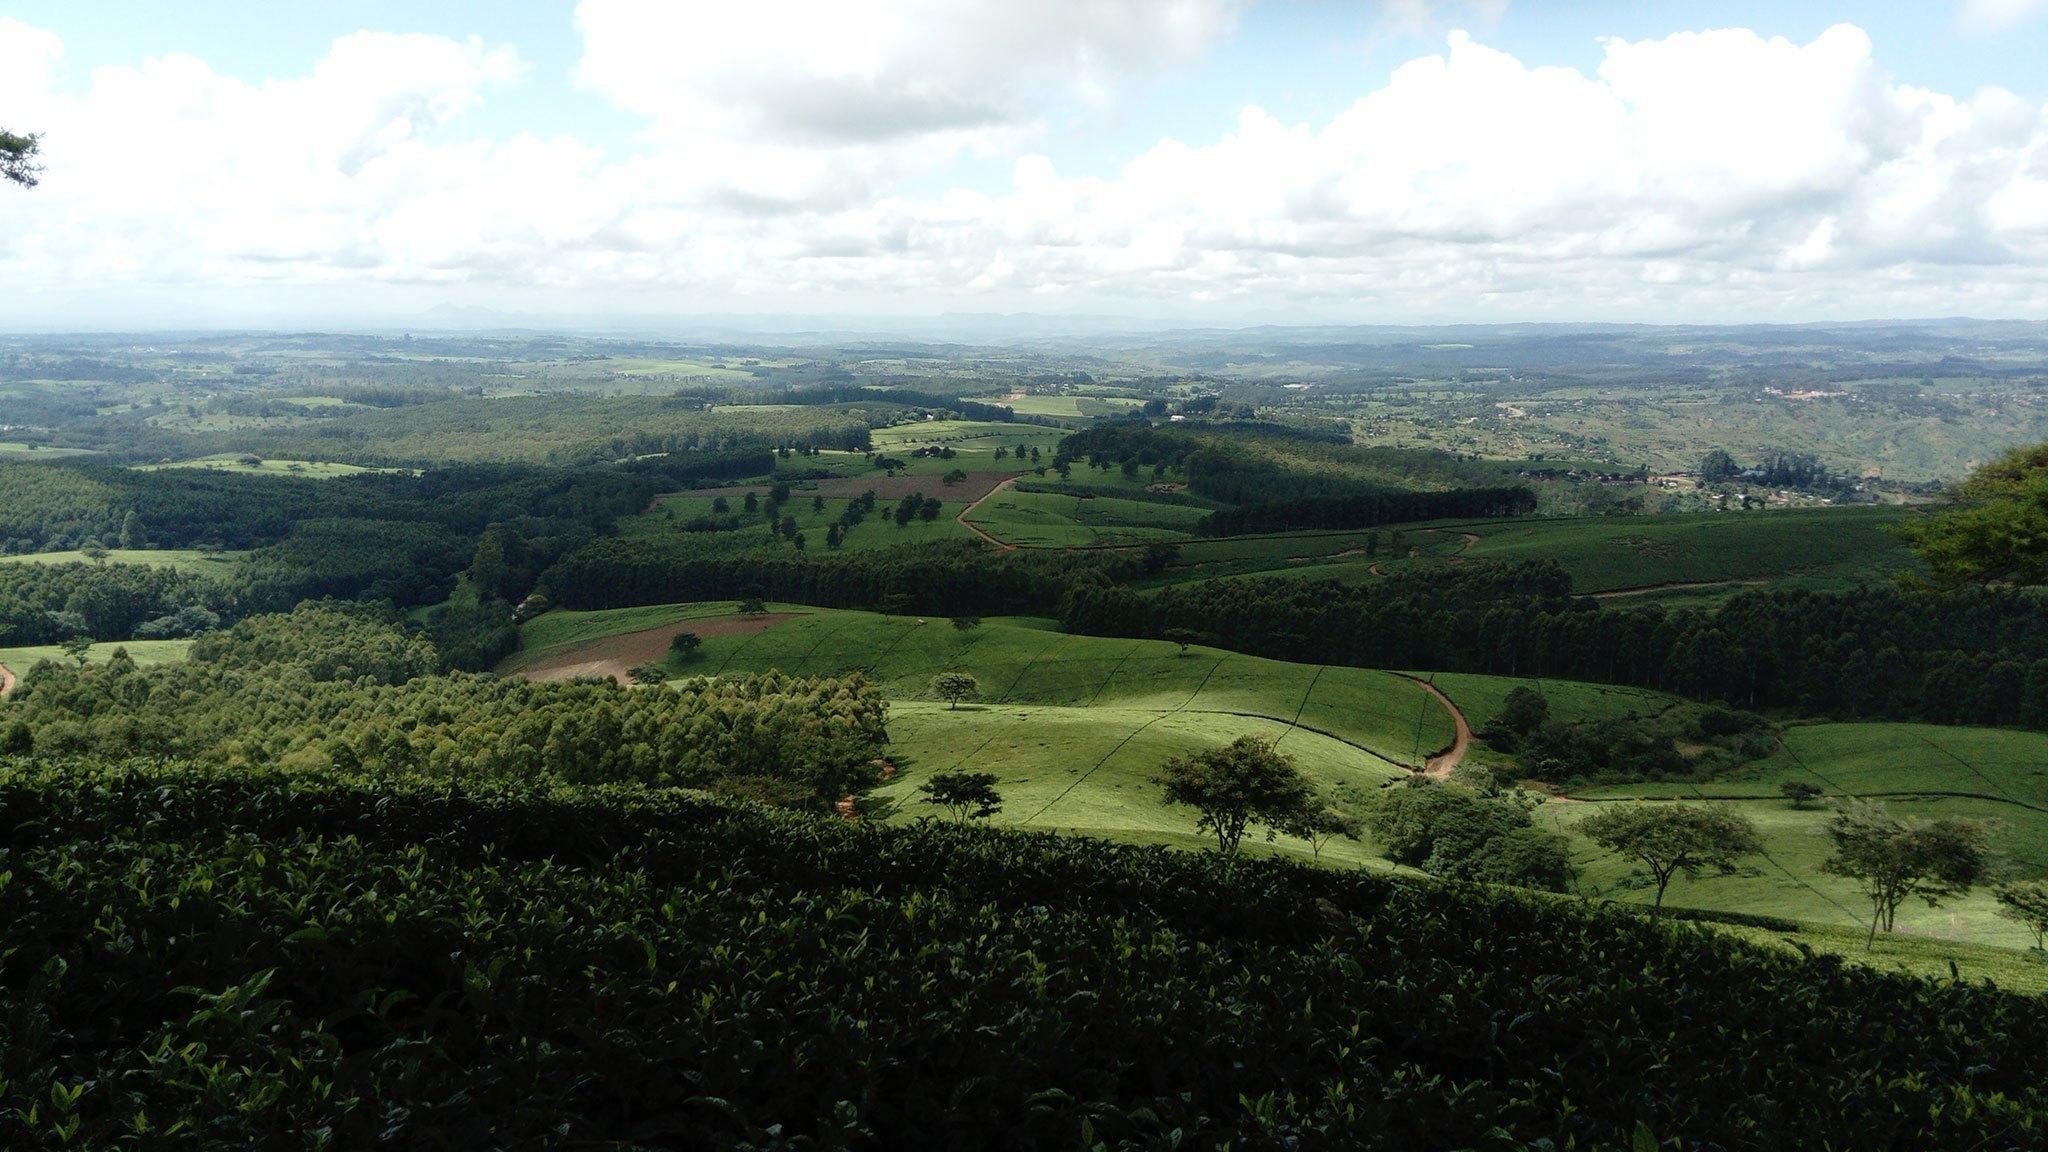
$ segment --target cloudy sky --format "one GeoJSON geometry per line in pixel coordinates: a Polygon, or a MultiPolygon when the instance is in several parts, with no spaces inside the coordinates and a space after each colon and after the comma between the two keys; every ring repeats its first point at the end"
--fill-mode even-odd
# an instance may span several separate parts
{"type": "Polygon", "coordinates": [[[280,3],[9,0],[0,17],[0,128],[44,133],[46,176],[38,189],[0,188],[0,328],[407,318],[439,305],[562,318],[755,313],[916,316],[952,312],[1102,313],[1182,322],[1598,320],[1723,321],[1949,316],[2048,318],[2048,0],[1883,3],[1155,0],[842,0],[280,3]]]}

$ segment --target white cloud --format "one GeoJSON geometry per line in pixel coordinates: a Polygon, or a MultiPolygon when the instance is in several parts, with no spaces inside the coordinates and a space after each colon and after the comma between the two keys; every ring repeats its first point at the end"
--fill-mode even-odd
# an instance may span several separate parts
{"type": "Polygon", "coordinates": [[[1035,0],[1031,3],[973,3],[957,0],[799,0],[583,0],[575,12],[585,49],[577,70],[578,82],[670,131],[705,131],[808,144],[865,143],[1017,126],[1063,101],[1104,99],[1130,80],[1192,61],[1234,23],[1237,0],[1035,0]]]}
{"type": "Polygon", "coordinates": [[[1964,0],[1959,9],[1958,24],[1964,32],[1974,34],[1993,34],[2010,30],[2048,13],[2048,0],[1964,0]]]}
{"type": "Polygon", "coordinates": [[[1034,121],[1189,58],[1230,15],[1223,6],[1124,6],[1131,22],[1067,20],[1065,38],[996,15],[970,29],[830,24],[728,61],[767,17],[719,17],[717,36],[602,46],[595,26],[626,19],[623,0],[590,0],[581,12],[592,41],[584,77],[648,123],[647,137],[622,157],[569,138],[474,139],[463,117],[524,73],[515,53],[471,40],[363,34],[343,39],[305,76],[249,85],[180,55],[68,77],[56,39],[0,20],[0,105],[48,134],[48,177],[35,192],[1,192],[10,225],[0,232],[0,299],[27,302],[114,291],[179,300],[262,285],[355,294],[442,284],[490,302],[537,309],[911,311],[1005,308],[1286,311],[1306,317],[1636,317],[1701,319],[2048,312],[2048,113],[1995,89],[1960,98],[1897,84],[1860,30],[1840,25],[1803,44],[1733,29],[1609,43],[1595,72],[1533,66],[1458,33],[1322,123],[1290,123],[1251,107],[1209,139],[1159,141],[1105,176],[1070,176],[1023,144],[1034,121]],[[998,193],[932,186],[929,155],[968,145],[1011,160],[1014,174],[998,193]],[[1166,10],[1185,14],[1185,33],[1159,48],[1128,29],[1166,10]],[[596,78],[604,60],[641,69],[631,83],[596,78]]]}

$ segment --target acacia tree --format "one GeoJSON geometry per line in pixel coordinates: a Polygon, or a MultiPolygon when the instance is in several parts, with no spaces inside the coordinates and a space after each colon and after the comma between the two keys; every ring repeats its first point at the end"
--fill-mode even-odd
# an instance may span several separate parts
{"type": "Polygon", "coordinates": [[[1280,833],[1307,841],[1310,845],[1313,859],[1319,859],[1321,850],[1334,838],[1340,836],[1354,841],[1358,840],[1363,828],[1363,821],[1357,815],[1330,805],[1311,802],[1297,812],[1278,821],[1276,825],[1280,833]]]}
{"type": "Polygon", "coordinates": [[[1219,852],[1235,854],[1247,829],[1255,821],[1277,826],[1296,819],[1316,802],[1312,787],[1290,758],[1278,752],[1270,742],[1244,735],[1223,748],[1171,758],[1164,764],[1160,779],[1166,804],[1193,807],[1199,815],[1198,828],[1215,833],[1219,852]]]}
{"type": "Polygon", "coordinates": [[[94,641],[88,636],[76,636],[62,641],[61,648],[66,655],[75,659],[81,667],[87,662],[94,641]]]}
{"type": "Polygon", "coordinates": [[[949,710],[955,709],[960,701],[976,696],[980,689],[979,681],[969,673],[954,671],[940,673],[932,678],[928,687],[932,695],[949,701],[949,710]]]}
{"type": "Polygon", "coordinates": [[[956,820],[985,819],[1000,812],[1002,804],[995,773],[955,772],[936,773],[928,782],[919,786],[919,791],[924,794],[923,802],[949,811],[956,820]]]}
{"type": "Polygon", "coordinates": [[[0,178],[25,187],[34,187],[38,182],[42,168],[34,161],[40,150],[40,136],[36,134],[19,134],[0,129],[0,178]]]}
{"type": "Polygon", "coordinates": [[[1680,804],[1636,804],[1603,812],[1580,823],[1577,830],[1605,848],[1644,863],[1657,886],[1653,908],[1660,908],[1671,878],[1681,872],[1691,879],[1709,867],[1725,875],[1733,872],[1740,857],[1760,852],[1763,846],[1756,829],[1747,818],[1723,808],[1680,804]]]}
{"type": "Polygon", "coordinates": [[[2048,946],[2048,880],[2031,880],[2010,883],[2003,886],[1996,893],[2000,916],[2018,923],[2033,933],[2037,950],[2048,946]]]}
{"type": "Polygon", "coordinates": [[[1948,816],[1931,822],[1909,821],[1892,816],[1880,803],[1857,801],[1841,806],[1826,829],[1835,846],[1835,854],[1821,866],[1824,872],[1860,881],[1874,911],[1866,946],[1873,945],[1877,930],[1894,931],[1897,907],[1916,895],[1934,907],[1943,899],[1966,895],[1989,871],[1988,829],[1980,822],[1948,816]]]}

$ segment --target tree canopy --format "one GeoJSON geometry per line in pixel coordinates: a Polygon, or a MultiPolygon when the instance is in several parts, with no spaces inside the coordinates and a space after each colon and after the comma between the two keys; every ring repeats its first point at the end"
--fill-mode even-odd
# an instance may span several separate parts
{"type": "Polygon", "coordinates": [[[1167,804],[1194,808],[1199,815],[1198,828],[1215,834],[1219,851],[1236,853],[1247,828],[1256,821],[1278,827],[1296,820],[1315,803],[1314,790],[1289,756],[1278,752],[1270,742],[1244,735],[1223,748],[1174,757],[1165,763],[1160,780],[1167,804]]]}
{"type": "Polygon", "coordinates": [[[1943,899],[1964,895],[1983,879],[1990,866],[1987,828],[1980,822],[1950,816],[1929,822],[1898,819],[1877,802],[1855,801],[1844,805],[1830,821],[1827,829],[1836,853],[1822,865],[1824,872],[1861,881],[1873,910],[1868,941],[1874,941],[1877,930],[1893,931],[1898,906],[1917,895],[1933,908],[1943,899]]]}
{"type": "Polygon", "coordinates": [[[1667,803],[1629,805],[1605,811],[1578,824],[1578,831],[1614,852],[1643,862],[1657,887],[1653,906],[1660,908],[1671,878],[1680,872],[1691,878],[1710,868],[1725,874],[1734,872],[1737,859],[1762,851],[1762,840],[1748,818],[1720,807],[1667,803]]]}
{"type": "Polygon", "coordinates": [[[25,187],[34,187],[38,182],[42,168],[34,161],[40,150],[40,136],[36,134],[18,134],[0,128],[0,178],[25,187]]]}

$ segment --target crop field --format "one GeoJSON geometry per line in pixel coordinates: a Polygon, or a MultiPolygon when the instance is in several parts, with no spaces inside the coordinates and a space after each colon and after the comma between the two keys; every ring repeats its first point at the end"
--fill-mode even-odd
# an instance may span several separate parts
{"type": "MultiPolygon", "coordinates": [[[[706,634],[699,659],[662,665],[672,675],[781,671],[806,675],[867,674],[892,698],[891,731],[902,775],[877,792],[903,818],[918,814],[916,786],[932,772],[956,769],[996,772],[1007,800],[999,821],[1143,840],[1200,843],[1190,814],[1161,807],[1152,777],[1166,757],[1252,734],[1274,739],[1326,788],[1342,796],[1365,796],[1452,741],[1449,714],[1409,680],[1382,671],[1289,664],[1194,646],[1184,656],[1175,644],[1066,635],[1029,620],[1002,618],[963,632],[945,620],[773,605],[796,615],[751,634],[706,634]],[[954,708],[929,696],[928,680],[947,669],[971,672],[982,684],[981,698],[954,708]]],[[[596,637],[731,618],[731,603],[587,613],[551,612],[526,626],[526,648],[502,668],[532,674],[562,661],[590,659],[596,637]]],[[[1361,846],[1342,845],[1327,850],[1355,863],[1371,858],[1361,846]]]]}
{"type": "MultiPolygon", "coordinates": [[[[108,549],[105,558],[106,562],[167,567],[196,574],[223,577],[229,576],[244,553],[237,551],[203,551],[191,549],[108,549]]],[[[0,563],[31,563],[54,564],[81,562],[91,559],[80,550],[61,551],[0,556],[0,563]]]]}
{"type": "MultiPolygon", "coordinates": [[[[1824,805],[1797,811],[1777,792],[1779,783],[1797,779],[1820,785],[1829,799],[1855,796],[1881,800],[1898,813],[1920,817],[1961,816],[1993,822],[1993,844],[2014,874],[2022,877],[2048,875],[2048,734],[1910,724],[1813,724],[1788,727],[1778,752],[1705,784],[1641,784],[1574,792],[1578,800],[1697,799],[1734,806],[1758,825],[1768,852],[1736,876],[1674,880],[1666,902],[1678,906],[1781,915],[1854,935],[1852,954],[1862,952],[1862,937],[1853,930],[1869,921],[1864,902],[1853,882],[1823,875],[1819,868],[1831,851],[1824,827],[1830,811],[1824,805]]],[[[2018,949],[2032,944],[2029,933],[1998,916],[1990,891],[1981,888],[1967,898],[1932,908],[1916,901],[1900,908],[1899,930],[1932,942],[1950,941],[2018,949]]],[[[1630,885],[1629,867],[1580,842],[1585,881],[1608,899],[1647,902],[1648,892],[1630,885]]],[[[1541,817],[1564,829],[1603,806],[1597,803],[1546,803],[1541,817]]],[[[2048,964],[2038,964],[2037,986],[2048,987],[2048,964]]]]}
{"type": "Polygon", "coordinates": [[[1206,508],[1082,494],[1010,490],[998,494],[977,507],[968,520],[999,540],[1022,547],[1080,547],[1187,540],[1209,514],[1206,508]]]}
{"type": "Polygon", "coordinates": [[[1613,600],[1618,605],[1712,603],[1747,588],[1767,585],[1825,590],[1889,582],[1897,572],[1915,570],[1918,562],[1890,529],[1918,514],[1913,509],[1891,506],[1674,515],[1465,522],[1387,526],[1374,532],[1292,533],[1190,543],[1183,548],[1181,562],[1195,578],[1241,575],[1284,575],[1362,584],[1383,573],[1477,560],[1551,560],[1571,574],[1575,591],[1613,600]]]}

